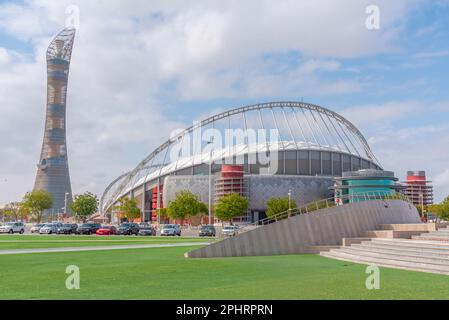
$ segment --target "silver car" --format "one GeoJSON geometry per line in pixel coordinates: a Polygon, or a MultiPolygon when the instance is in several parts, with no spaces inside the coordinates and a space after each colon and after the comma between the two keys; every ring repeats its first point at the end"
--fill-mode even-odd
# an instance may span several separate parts
{"type": "Polygon", "coordinates": [[[40,229],[46,224],[40,223],[42,224],[37,224],[33,226],[30,230],[31,233],[39,233],[40,229]]]}
{"type": "Polygon", "coordinates": [[[23,234],[25,231],[25,225],[21,222],[9,222],[4,225],[0,227],[0,233],[7,233],[11,234],[18,233],[23,234]]]}
{"type": "Polygon", "coordinates": [[[45,224],[39,231],[40,234],[56,234],[57,232],[57,225],[53,224],[45,224]]]}
{"type": "Polygon", "coordinates": [[[181,229],[179,225],[175,224],[167,224],[166,226],[165,224],[161,231],[161,236],[181,236],[181,229]]]}
{"type": "Polygon", "coordinates": [[[223,228],[222,232],[224,236],[236,236],[238,233],[238,226],[236,225],[228,225],[223,228]]]}

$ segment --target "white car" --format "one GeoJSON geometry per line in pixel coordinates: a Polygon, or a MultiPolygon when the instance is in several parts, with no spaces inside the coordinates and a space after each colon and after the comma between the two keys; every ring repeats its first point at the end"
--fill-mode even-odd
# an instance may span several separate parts
{"type": "Polygon", "coordinates": [[[30,230],[31,233],[39,233],[40,229],[44,226],[46,225],[44,224],[40,223],[42,224],[37,224],[33,226],[30,230]]]}
{"type": "Polygon", "coordinates": [[[56,234],[57,232],[57,225],[53,224],[45,224],[41,229],[40,227],[39,234],[56,234]]]}
{"type": "Polygon", "coordinates": [[[4,225],[0,227],[0,233],[10,233],[8,234],[18,233],[23,234],[25,231],[25,227],[23,223],[21,222],[9,222],[4,225]]]}
{"type": "Polygon", "coordinates": [[[165,224],[161,231],[161,236],[181,236],[181,229],[179,225],[175,224],[167,224],[166,226],[165,224]]]}
{"type": "Polygon", "coordinates": [[[238,226],[236,225],[230,225],[223,227],[222,232],[224,236],[234,236],[238,234],[238,226]]]}

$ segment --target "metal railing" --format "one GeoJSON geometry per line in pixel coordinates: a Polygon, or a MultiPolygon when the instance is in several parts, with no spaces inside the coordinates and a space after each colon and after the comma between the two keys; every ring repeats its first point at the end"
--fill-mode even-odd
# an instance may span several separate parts
{"type": "Polygon", "coordinates": [[[239,233],[245,232],[264,225],[273,223],[300,214],[308,214],[320,210],[350,203],[378,200],[401,200],[411,202],[408,197],[403,194],[397,192],[393,194],[387,191],[370,191],[366,192],[363,192],[351,195],[344,195],[337,197],[338,200],[334,197],[318,200],[296,208],[291,209],[246,225],[239,229],[239,233]]]}

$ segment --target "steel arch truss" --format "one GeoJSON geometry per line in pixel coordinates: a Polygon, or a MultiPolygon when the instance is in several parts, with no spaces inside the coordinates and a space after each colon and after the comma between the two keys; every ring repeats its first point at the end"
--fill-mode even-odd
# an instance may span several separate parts
{"type": "MultiPolygon", "coordinates": [[[[147,181],[148,176],[158,170],[162,173],[162,168],[171,164],[165,162],[170,147],[183,141],[186,136],[191,134],[196,130],[212,125],[215,129],[215,124],[224,119],[228,119],[231,128],[231,117],[242,115],[240,128],[247,129],[247,115],[256,111],[262,129],[268,129],[267,122],[274,120],[272,128],[280,130],[278,120],[283,119],[284,129],[290,138],[282,139],[280,149],[285,149],[285,141],[292,139],[292,143],[299,149],[312,147],[324,150],[331,149],[366,159],[381,167],[361,132],[347,119],[333,111],[316,105],[302,102],[274,102],[251,105],[237,108],[215,115],[196,123],[162,144],[153,151],[132,170],[116,179],[107,187],[101,199],[100,207],[103,213],[119,198],[134,188],[139,186],[147,181]],[[271,114],[270,119],[264,117],[261,113],[267,109],[271,114]],[[155,158],[163,156],[162,162],[157,164],[155,158]],[[275,112],[281,112],[279,119],[275,117],[275,112]],[[295,137],[294,131],[295,127],[299,130],[295,137]],[[290,121],[286,113],[290,110],[290,121]],[[304,143],[304,147],[300,147],[300,143],[304,143]]],[[[196,158],[192,153],[193,165],[196,158]]],[[[180,169],[177,162],[174,169],[180,169]]],[[[246,149],[249,151],[249,144],[246,149]]]]}

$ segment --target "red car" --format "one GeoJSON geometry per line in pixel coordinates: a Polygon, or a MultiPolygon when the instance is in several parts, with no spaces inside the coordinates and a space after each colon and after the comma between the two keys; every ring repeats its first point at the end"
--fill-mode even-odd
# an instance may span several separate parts
{"type": "Polygon", "coordinates": [[[117,229],[113,226],[102,226],[101,228],[96,231],[96,235],[116,235],[117,233],[117,229]]]}

